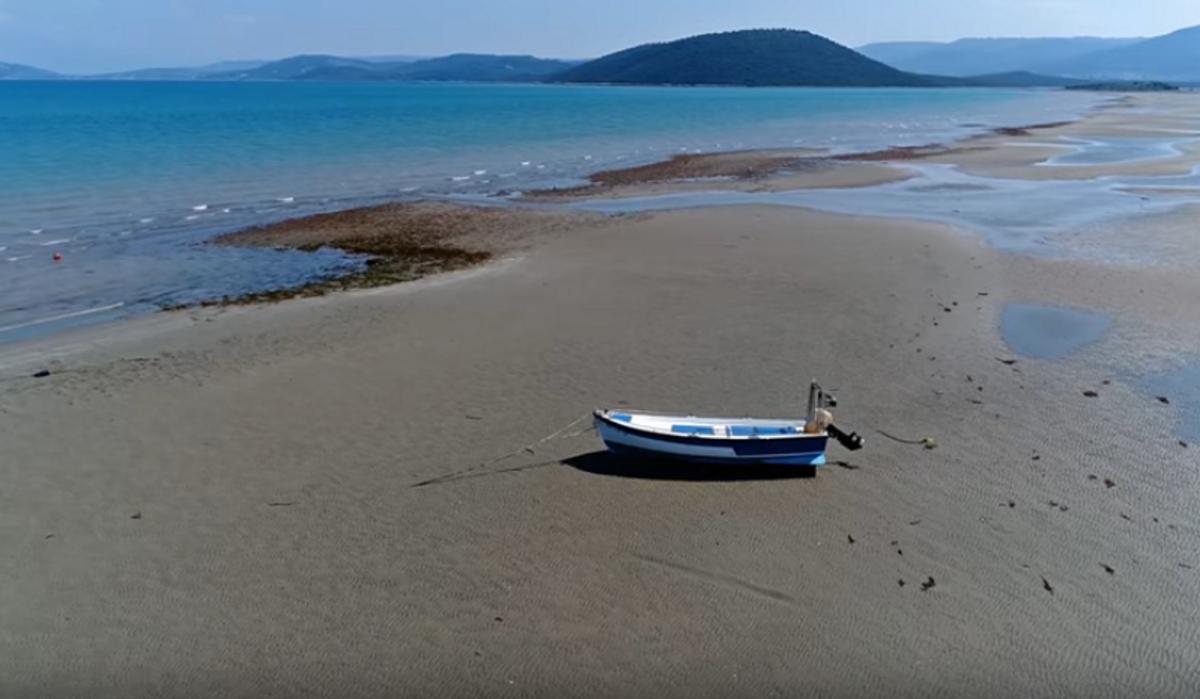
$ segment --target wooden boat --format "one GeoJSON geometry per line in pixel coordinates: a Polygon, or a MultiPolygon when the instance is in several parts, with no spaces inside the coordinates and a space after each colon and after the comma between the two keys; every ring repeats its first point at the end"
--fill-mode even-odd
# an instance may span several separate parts
{"type": "Polygon", "coordinates": [[[861,449],[864,441],[856,434],[846,434],[832,424],[832,416],[824,409],[836,405],[836,400],[813,381],[810,391],[808,415],[802,419],[713,418],[674,415],[634,410],[598,410],[594,412],[594,421],[598,432],[610,451],[621,455],[711,464],[756,464],[818,466],[825,464],[828,439],[832,437],[851,451],[861,449]]]}

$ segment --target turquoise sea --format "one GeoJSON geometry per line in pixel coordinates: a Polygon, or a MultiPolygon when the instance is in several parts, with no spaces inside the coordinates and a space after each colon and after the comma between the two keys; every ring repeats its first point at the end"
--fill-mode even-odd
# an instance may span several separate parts
{"type": "Polygon", "coordinates": [[[661,159],[681,152],[793,146],[856,150],[944,141],[997,126],[1029,124],[1078,116],[1096,103],[1096,96],[1053,91],[950,89],[769,89],[366,83],[236,83],[0,82],[0,342],[154,309],[161,305],[290,284],[356,262],[337,255],[218,249],[202,244],[213,235],[257,223],[379,201],[434,196],[477,197],[574,182],[593,170],[661,159]]]}

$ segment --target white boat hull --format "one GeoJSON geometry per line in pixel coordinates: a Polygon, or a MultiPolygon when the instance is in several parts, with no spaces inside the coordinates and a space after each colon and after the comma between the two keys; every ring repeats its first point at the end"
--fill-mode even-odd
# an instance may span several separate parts
{"type": "Polygon", "coordinates": [[[825,433],[813,435],[803,433],[804,421],[752,420],[657,416],[629,411],[597,411],[594,418],[597,431],[611,452],[617,454],[646,458],[669,459],[708,464],[756,464],[820,466],[825,464],[828,437],[825,433]]]}

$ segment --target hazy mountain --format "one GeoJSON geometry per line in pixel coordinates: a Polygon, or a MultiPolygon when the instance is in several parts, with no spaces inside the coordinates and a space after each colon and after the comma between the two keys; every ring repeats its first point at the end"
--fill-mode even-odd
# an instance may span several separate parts
{"type": "Polygon", "coordinates": [[[412,61],[385,61],[378,57],[369,60],[322,55],[297,56],[264,64],[249,70],[235,71],[210,75],[205,79],[236,80],[304,80],[379,81],[386,80],[506,82],[537,81],[571,67],[575,63],[525,56],[504,56],[477,54],[456,54],[450,56],[412,61]]]}
{"type": "Polygon", "coordinates": [[[927,79],[892,68],[818,35],[805,31],[774,29],[770,30],[749,30],[696,36],[667,43],[649,44],[611,54],[568,70],[553,79],[560,82],[591,83],[727,85],[766,86],[923,86],[931,84],[927,79]]]}
{"type": "Polygon", "coordinates": [[[377,55],[351,56],[351,58],[376,63],[409,63],[432,58],[429,56],[417,56],[405,54],[397,54],[393,55],[377,55]]]}
{"type": "Polygon", "coordinates": [[[222,72],[251,70],[266,64],[269,61],[263,60],[228,60],[214,63],[199,67],[197,70],[203,73],[208,74],[222,72]]]}
{"type": "Polygon", "coordinates": [[[948,45],[947,44],[935,42],[909,41],[911,42],[885,42],[869,44],[854,49],[870,58],[898,68],[928,52],[936,51],[948,45]]]}
{"type": "Polygon", "coordinates": [[[538,58],[526,55],[508,56],[473,54],[456,54],[449,56],[412,62],[390,70],[390,77],[412,80],[511,82],[539,81],[580,64],[575,62],[538,58]]]}
{"type": "Polygon", "coordinates": [[[869,57],[905,71],[956,76],[965,76],[1025,71],[1054,73],[1053,66],[1073,59],[1100,51],[1128,46],[1137,43],[1142,39],[1114,39],[1087,37],[1072,38],[1021,38],[1003,39],[969,38],[947,43],[913,42],[879,43],[862,46],[857,50],[869,57]]]}
{"type": "Polygon", "coordinates": [[[251,70],[265,64],[267,61],[224,61],[203,66],[187,67],[152,68],[85,76],[80,76],[86,79],[105,80],[183,81],[206,79],[211,76],[223,73],[251,70]]]}
{"type": "Polygon", "coordinates": [[[0,80],[51,80],[63,78],[60,74],[26,65],[7,63],[0,62],[0,80]]]}
{"type": "Polygon", "coordinates": [[[282,81],[307,80],[366,80],[377,79],[378,71],[389,69],[393,64],[386,63],[382,64],[364,60],[327,55],[300,55],[275,61],[268,62],[252,68],[213,73],[205,77],[211,80],[282,81]]]}
{"type": "Polygon", "coordinates": [[[1179,81],[1200,80],[1200,26],[1180,30],[1167,35],[1145,40],[1134,44],[1093,53],[1045,66],[1056,73],[1080,77],[1131,80],[1156,80],[1179,81]]]}
{"type": "Polygon", "coordinates": [[[998,73],[961,77],[928,75],[924,77],[940,86],[949,87],[986,87],[1009,88],[1044,87],[1072,87],[1082,85],[1085,81],[1079,79],[1045,75],[1022,71],[998,73]]]}
{"type": "Polygon", "coordinates": [[[966,78],[972,85],[990,87],[1063,87],[1076,86],[1084,81],[1073,78],[1039,74],[1026,71],[1012,71],[1014,72],[997,73],[973,76],[966,78]]]}

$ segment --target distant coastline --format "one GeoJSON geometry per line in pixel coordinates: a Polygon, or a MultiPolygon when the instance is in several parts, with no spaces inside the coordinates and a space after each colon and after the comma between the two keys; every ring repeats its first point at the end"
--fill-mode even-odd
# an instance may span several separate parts
{"type": "Polygon", "coordinates": [[[675,86],[695,85],[856,87],[875,86],[937,87],[1080,87],[1094,83],[1113,90],[1125,85],[1134,91],[1141,83],[1200,84],[1200,27],[1193,27],[1151,39],[968,39],[950,44],[907,42],[866,45],[857,51],[811,32],[788,29],[754,29],[699,35],[671,41],[641,45],[589,60],[568,60],[533,56],[460,53],[428,58],[391,56],[361,58],[319,54],[299,55],[273,61],[228,61],[194,67],[151,68],[111,73],[70,75],[18,63],[0,63],[0,80],[253,81],[444,81],[528,83],[540,82],[675,86]]]}

